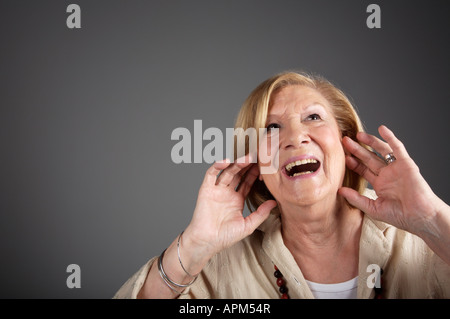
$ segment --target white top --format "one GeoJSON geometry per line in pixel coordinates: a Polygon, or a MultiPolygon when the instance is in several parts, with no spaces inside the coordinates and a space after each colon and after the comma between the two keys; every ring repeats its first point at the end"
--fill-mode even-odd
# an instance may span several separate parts
{"type": "Polygon", "coordinates": [[[358,277],[354,278],[345,282],[333,284],[322,284],[313,282],[306,280],[307,283],[311,291],[316,299],[357,299],[357,289],[358,277]]]}

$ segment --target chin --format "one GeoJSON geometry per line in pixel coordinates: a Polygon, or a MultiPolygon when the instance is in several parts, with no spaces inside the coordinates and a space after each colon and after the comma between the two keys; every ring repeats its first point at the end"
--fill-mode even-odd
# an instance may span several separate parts
{"type": "Polygon", "coordinates": [[[291,202],[299,206],[310,206],[316,204],[325,200],[329,201],[332,200],[336,200],[339,187],[327,184],[323,184],[318,185],[315,183],[303,183],[302,185],[298,185],[293,189],[285,191],[288,194],[294,195],[288,200],[291,202]]]}

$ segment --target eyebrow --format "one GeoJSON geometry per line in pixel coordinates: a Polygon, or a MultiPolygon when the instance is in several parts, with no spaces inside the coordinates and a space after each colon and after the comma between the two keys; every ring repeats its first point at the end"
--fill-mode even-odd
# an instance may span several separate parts
{"type": "Polygon", "coordinates": [[[326,110],[328,108],[322,104],[318,102],[313,102],[315,103],[312,103],[305,107],[305,110],[307,110],[312,107],[318,106],[326,110]]]}

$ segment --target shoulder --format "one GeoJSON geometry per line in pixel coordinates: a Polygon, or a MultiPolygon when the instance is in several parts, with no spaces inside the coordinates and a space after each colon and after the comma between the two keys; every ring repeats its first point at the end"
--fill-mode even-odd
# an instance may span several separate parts
{"type": "MultiPolygon", "coordinates": [[[[360,274],[366,273],[366,267],[372,264],[376,264],[382,268],[385,274],[383,275],[389,287],[388,297],[395,298],[428,298],[443,297],[448,298],[450,295],[450,266],[437,256],[420,237],[386,223],[376,220],[365,214],[363,224],[360,243],[360,274]]],[[[376,199],[376,195],[371,189],[363,195],[376,199]]]]}
{"type": "Polygon", "coordinates": [[[263,251],[261,245],[264,235],[261,231],[257,230],[254,233],[230,247],[220,252],[213,257],[205,268],[201,272],[199,280],[191,290],[197,296],[207,296],[207,298],[259,298],[262,296],[268,297],[264,287],[267,269],[271,269],[270,260],[263,251]]]}

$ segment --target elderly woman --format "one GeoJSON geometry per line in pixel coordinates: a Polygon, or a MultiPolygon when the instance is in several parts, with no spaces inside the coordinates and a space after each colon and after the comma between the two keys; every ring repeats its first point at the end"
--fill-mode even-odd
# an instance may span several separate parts
{"type": "Polygon", "coordinates": [[[266,80],[255,89],[245,102],[237,118],[236,127],[267,128],[267,138],[276,133],[279,143],[276,152],[280,165],[274,174],[260,174],[260,163],[254,164],[248,153],[246,162],[223,160],[212,165],[207,171],[199,192],[193,218],[188,226],[159,257],[154,257],[121,287],[114,298],[391,298],[450,298],[450,207],[435,195],[402,144],[386,126],[380,126],[379,133],[385,141],[364,132],[357,114],[346,96],[326,80],[304,74],[286,72],[266,80]],[[247,218],[242,215],[246,200],[253,211],[247,218]],[[366,188],[367,181],[372,185],[373,190],[366,188]]]}

